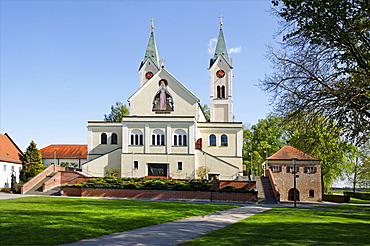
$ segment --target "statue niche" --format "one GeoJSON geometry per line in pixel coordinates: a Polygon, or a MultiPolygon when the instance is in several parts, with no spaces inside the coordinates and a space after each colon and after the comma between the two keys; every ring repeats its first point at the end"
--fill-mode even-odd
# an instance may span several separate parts
{"type": "Polygon", "coordinates": [[[159,89],[156,94],[153,100],[153,106],[152,111],[156,112],[157,113],[167,113],[173,111],[174,111],[174,104],[173,99],[170,93],[168,92],[167,88],[168,82],[164,79],[163,79],[159,81],[159,89]]]}

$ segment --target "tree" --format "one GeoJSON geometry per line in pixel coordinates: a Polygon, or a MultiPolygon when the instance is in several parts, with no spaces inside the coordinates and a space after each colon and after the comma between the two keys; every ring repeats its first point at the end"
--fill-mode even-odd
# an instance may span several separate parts
{"type": "Polygon", "coordinates": [[[345,178],[352,184],[353,192],[355,192],[357,187],[368,187],[370,183],[370,144],[369,142],[357,148],[353,145],[353,149],[348,156],[348,160],[349,166],[345,172],[345,178]]]}
{"type": "Polygon", "coordinates": [[[121,122],[123,117],[129,115],[129,110],[126,105],[125,105],[120,102],[116,102],[114,106],[113,104],[111,107],[111,113],[107,116],[108,115],[104,115],[104,121],[109,122],[121,122]]]}
{"type": "Polygon", "coordinates": [[[205,166],[201,166],[197,168],[196,172],[197,176],[203,179],[206,178],[207,173],[210,172],[210,168],[205,166]]]}
{"type": "Polygon", "coordinates": [[[41,152],[37,149],[36,144],[33,140],[32,140],[27,148],[27,149],[22,160],[22,169],[20,173],[20,179],[22,182],[26,182],[32,178],[45,169],[45,167],[42,163],[42,157],[41,152]]]}
{"type": "Polygon", "coordinates": [[[275,116],[271,114],[264,119],[258,120],[258,123],[249,127],[244,126],[243,135],[244,138],[243,143],[243,159],[245,164],[247,164],[254,174],[258,175],[262,174],[262,170],[260,167],[259,163],[261,163],[270,155],[274,153],[280,149],[284,145],[283,136],[283,131],[281,123],[281,118],[275,116]]]}
{"type": "Polygon", "coordinates": [[[337,125],[343,129],[346,136],[351,139],[361,142],[368,141],[370,134],[369,122],[370,118],[370,2],[366,0],[335,0],[331,1],[323,0],[313,1],[277,0],[273,1],[275,14],[281,19],[281,25],[280,32],[283,36],[282,49],[278,51],[274,48],[270,47],[268,55],[273,65],[274,72],[263,80],[260,85],[263,90],[272,94],[276,110],[282,117],[299,118],[307,112],[316,112],[318,117],[324,116],[329,119],[336,121],[337,125]]]}
{"type": "Polygon", "coordinates": [[[201,104],[201,108],[207,121],[211,120],[210,119],[210,109],[207,104],[203,104],[202,106],[201,104]]]}
{"type": "Polygon", "coordinates": [[[327,120],[324,116],[318,117],[316,113],[311,114],[307,114],[299,119],[288,121],[284,121],[284,127],[287,136],[290,140],[292,145],[309,154],[317,158],[321,159],[321,168],[322,182],[324,187],[330,187],[333,181],[339,177],[341,177],[343,173],[348,167],[348,163],[346,162],[347,156],[351,151],[353,146],[341,138],[341,130],[334,121],[327,120]]]}

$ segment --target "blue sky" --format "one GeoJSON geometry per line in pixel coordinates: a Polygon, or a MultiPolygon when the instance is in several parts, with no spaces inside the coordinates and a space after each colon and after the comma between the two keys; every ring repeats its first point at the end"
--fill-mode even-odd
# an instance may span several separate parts
{"type": "Polygon", "coordinates": [[[266,57],[266,45],[276,43],[274,37],[277,30],[277,20],[268,11],[270,7],[270,0],[243,1],[100,1],[46,1],[14,1],[0,0],[0,29],[0,86],[0,134],[8,133],[23,151],[33,139],[39,149],[52,144],[87,144],[87,121],[102,120],[116,101],[127,103],[127,99],[138,89],[138,68],[143,58],[150,33],[150,18],[155,18],[155,37],[160,58],[165,60],[165,68],[201,99],[201,103],[209,105],[209,59],[214,55],[209,52],[219,31],[219,15],[223,14],[223,29],[229,53],[234,65],[233,95],[235,120],[248,124],[254,124],[270,112],[269,97],[256,86],[260,79],[271,72],[270,64],[266,57]]]}

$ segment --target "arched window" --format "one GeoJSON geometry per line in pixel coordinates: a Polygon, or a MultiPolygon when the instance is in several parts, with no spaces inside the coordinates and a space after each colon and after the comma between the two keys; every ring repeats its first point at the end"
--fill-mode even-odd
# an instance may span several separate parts
{"type": "Polygon", "coordinates": [[[220,86],[217,86],[217,98],[220,98],[221,97],[220,86]]]}
{"type": "Polygon", "coordinates": [[[165,145],[165,136],[162,130],[154,130],[152,134],[152,145],[165,145]]]}
{"type": "Polygon", "coordinates": [[[221,86],[220,92],[221,96],[219,97],[224,98],[225,98],[225,86],[223,86],[225,85],[221,86]]]}
{"type": "Polygon", "coordinates": [[[212,133],[209,137],[209,146],[216,146],[216,136],[213,134],[212,133]]]}
{"type": "Polygon", "coordinates": [[[118,138],[116,133],[112,133],[111,138],[111,144],[117,144],[118,142],[118,138]]]}
{"type": "Polygon", "coordinates": [[[131,131],[130,142],[131,140],[130,144],[133,145],[143,145],[143,135],[141,131],[139,130],[133,130],[131,131]]]}
{"type": "Polygon", "coordinates": [[[176,146],[187,146],[187,136],[185,131],[180,129],[174,132],[174,136],[173,140],[174,138],[173,145],[176,146]]]}
{"type": "Polygon", "coordinates": [[[309,190],[309,197],[312,198],[314,197],[314,190],[309,190]]]}
{"type": "Polygon", "coordinates": [[[228,146],[228,140],[227,136],[223,134],[222,136],[221,134],[221,146],[228,146]]]}
{"type": "Polygon", "coordinates": [[[102,133],[101,136],[101,144],[107,144],[107,134],[106,133],[102,133]]]}

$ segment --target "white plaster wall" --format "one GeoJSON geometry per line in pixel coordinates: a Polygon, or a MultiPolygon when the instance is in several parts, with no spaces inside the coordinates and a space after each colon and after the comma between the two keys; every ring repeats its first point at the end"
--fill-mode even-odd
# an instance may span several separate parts
{"type": "Polygon", "coordinates": [[[143,177],[148,175],[147,164],[168,164],[168,173],[170,177],[177,179],[183,179],[192,177],[194,175],[194,171],[195,155],[179,155],[171,154],[167,155],[159,154],[142,154],[132,153],[130,154],[122,154],[122,170],[121,177],[143,177]],[[178,162],[182,162],[183,169],[178,171],[178,162]],[[138,161],[138,168],[134,170],[134,161],[138,161]]]}
{"type": "Polygon", "coordinates": [[[185,115],[198,116],[198,101],[187,91],[179,83],[176,79],[167,72],[161,69],[158,73],[136,92],[130,99],[130,116],[136,115],[140,116],[145,115],[162,115],[181,116],[185,115]],[[161,79],[166,79],[168,83],[167,89],[173,98],[174,104],[174,111],[164,114],[158,114],[152,111],[152,106],[153,99],[157,92],[159,88],[159,84],[158,84],[161,79]]]}
{"type": "Polygon", "coordinates": [[[98,158],[92,160],[82,165],[82,171],[91,175],[95,177],[101,177],[105,176],[105,174],[106,170],[114,168],[121,168],[121,152],[119,149],[108,154],[101,156],[98,158]]]}
{"type": "Polygon", "coordinates": [[[19,182],[19,177],[20,171],[22,167],[22,164],[12,163],[0,161],[0,188],[7,187],[11,187],[11,171],[13,166],[16,178],[16,182],[19,182]]]}

